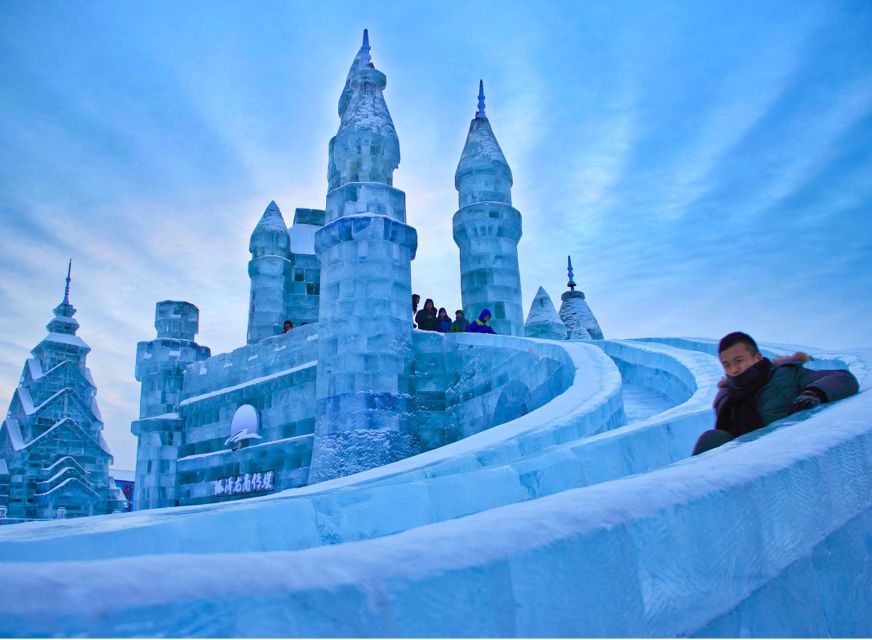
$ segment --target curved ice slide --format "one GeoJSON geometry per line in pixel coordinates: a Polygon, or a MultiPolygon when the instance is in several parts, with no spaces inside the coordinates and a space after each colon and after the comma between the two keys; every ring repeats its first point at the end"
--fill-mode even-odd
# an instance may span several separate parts
{"type": "MultiPolygon", "coordinates": [[[[872,513],[872,407],[866,393],[806,414],[699,457],[686,459],[695,437],[710,425],[713,388],[721,373],[711,340],[658,339],[561,344],[577,369],[573,385],[555,400],[523,417],[426,454],[346,478],[248,501],[0,528],[0,634],[15,635],[477,636],[775,635],[869,635],[872,573],[868,560],[872,513]],[[653,415],[620,402],[623,390],[665,398],[670,407],[653,415]]],[[[838,356],[817,354],[816,365],[850,367],[866,389],[869,350],[838,356]]],[[[482,336],[498,347],[520,338],[482,336]]],[[[553,342],[524,341],[552,349],[553,342]]]]}

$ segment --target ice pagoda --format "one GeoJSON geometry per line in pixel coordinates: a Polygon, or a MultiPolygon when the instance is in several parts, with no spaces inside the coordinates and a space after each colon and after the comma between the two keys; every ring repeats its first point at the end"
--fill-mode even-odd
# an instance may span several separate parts
{"type": "Polygon", "coordinates": [[[90,347],[76,334],[80,324],[73,317],[76,311],[69,299],[71,263],[69,264],[63,301],[54,309],[54,316],[47,326],[48,334],[31,352],[33,357],[27,358],[19,385],[13,395],[7,416],[0,428],[0,506],[6,507],[6,517],[11,521],[94,515],[126,509],[126,500],[109,475],[112,454],[102,435],[103,424],[96,398],[96,388],[85,362],[90,347]]]}

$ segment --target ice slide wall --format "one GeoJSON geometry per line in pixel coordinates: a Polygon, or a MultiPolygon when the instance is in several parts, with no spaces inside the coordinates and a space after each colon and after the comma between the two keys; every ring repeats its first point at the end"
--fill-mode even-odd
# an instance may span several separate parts
{"type": "MultiPolygon", "coordinates": [[[[267,498],[236,503],[0,530],[0,631],[5,635],[63,634],[158,635],[550,635],[869,635],[872,574],[868,561],[872,494],[872,415],[866,393],[812,413],[791,425],[690,460],[683,460],[696,434],[710,423],[711,390],[720,373],[705,341],[662,341],[649,344],[625,341],[564,345],[578,370],[572,388],[549,404],[514,421],[434,451],[363,474],[267,498]],[[676,402],[675,408],[618,429],[620,379],[609,354],[627,379],[654,384],[676,402]],[[137,529],[162,542],[163,549],[139,551],[119,542],[137,529]]],[[[865,389],[869,351],[829,362],[852,367],[865,389]]]]}

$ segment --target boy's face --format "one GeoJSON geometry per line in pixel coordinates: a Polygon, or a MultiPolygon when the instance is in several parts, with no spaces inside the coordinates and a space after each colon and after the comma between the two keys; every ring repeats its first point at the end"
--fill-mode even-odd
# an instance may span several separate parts
{"type": "Polygon", "coordinates": [[[758,362],[762,361],[762,356],[759,352],[753,353],[751,348],[746,343],[739,343],[722,351],[719,355],[723,368],[727,376],[732,377],[736,377],[758,362]]]}

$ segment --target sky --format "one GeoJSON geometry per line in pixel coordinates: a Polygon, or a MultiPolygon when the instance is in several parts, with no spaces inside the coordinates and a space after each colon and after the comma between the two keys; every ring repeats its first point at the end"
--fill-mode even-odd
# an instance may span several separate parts
{"type": "Polygon", "coordinates": [[[408,222],[418,230],[419,248],[412,266],[413,290],[451,311],[460,307],[459,254],[450,232],[458,205],[453,177],[476,104],[479,78],[484,80],[488,117],[514,174],[513,203],[524,218],[519,254],[524,309],[542,285],[558,307],[566,284],[566,256],[572,255],[575,277],[608,339],[656,336],[718,336],[744,329],[759,340],[843,350],[872,343],[872,2],[811,2],[530,2],[432,1],[410,2],[29,2],[9,0],[0,13],[0,409],[4,414],[30,351],[45,335],[52,308],[62,299],[68,258],[73,260],[71,292],[105,424],[104,433],[119,468],[133,469],[136,449],[129,423],[138,417],[139,386],[134,377],[136,342],[154,339],[154,304],[162,299],[186,300],[200,307],[199,341],[217,354],[245,345],[249,283],[247,272],[249,234],[272,199],[290,224],[295,208],[325,208],[327,144],[338,128],[337,102],[364,28],[369,29],[374,65],[388,76],[385,97],[399,137],[402,157],[393,185],[406,192],[408,222]]]}

